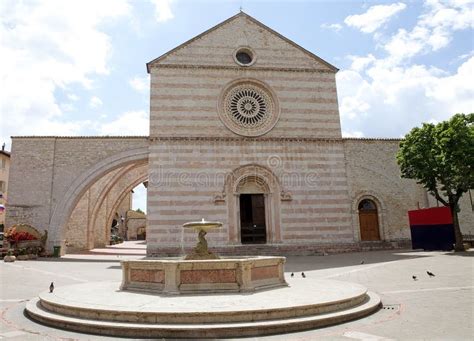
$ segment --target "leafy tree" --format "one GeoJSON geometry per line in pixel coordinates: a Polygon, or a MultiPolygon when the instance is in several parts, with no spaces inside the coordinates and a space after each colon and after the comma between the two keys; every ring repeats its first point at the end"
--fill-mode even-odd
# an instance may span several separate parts
{"type": "Polygon", "coordinates": [[[415,179],[421,185],[440,202],[444,205],[450,207],[454,227],[455,239],[455,251],[463,251],[463,242],[458,217],[459,207],[458,203],[463,194],[474,187],[474,113],[470,114],[457,114],[447,121],[436,124],[424,124],[421,128],[417,127],[411,130],[400,143],[400,148],[397,154],[397,161],[400,167],[403,178],[415,179]]]}
{"type": "Polygon", "coordinates": [[[139,213],[145,213],[139,208],[138,207],[135,211],[139,213]]]}

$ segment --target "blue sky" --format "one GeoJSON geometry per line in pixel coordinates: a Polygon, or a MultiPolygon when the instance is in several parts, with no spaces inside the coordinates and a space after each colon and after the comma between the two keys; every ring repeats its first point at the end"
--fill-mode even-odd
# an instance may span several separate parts
{"type": "Polygon", "coordinates": [[[46,0],[29,1],[8,0],[0,2],[0,56],[2,63],[0,67],[1,139],[10,149],[10,135],[148,135],[148,80],[145,63],[237,13],[241,5],[245,12],[339,68],[337,76],[339,105],[344,136],[363,137],[401,137],[413,127],[424,122],[436,122],[449,118],[455,112],[474,112],[474,34],[473,1],[458,0],[398,1],[247,1],[123,0],[46,0]]]}

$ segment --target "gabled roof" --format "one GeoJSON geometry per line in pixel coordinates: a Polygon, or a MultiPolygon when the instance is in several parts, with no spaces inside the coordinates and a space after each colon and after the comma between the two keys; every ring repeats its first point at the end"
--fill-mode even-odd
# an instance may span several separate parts
{"type": "Polygon", "coordinates": [[[154,59],[146,64],[147,68],[147,72],[150,73],[150,66],[164,59],[168,56],[181,49],[185,47],[194,41],[199,39],[223,26],[240,17],[244,17],[283,40],[317,61],[327,66],[331,71],[337,72],[339,69],[331,64],[287,38],[270,28],[251,16],[242,11],[213,27],[209,29],[189,40],[160,56],[154,59]]]}

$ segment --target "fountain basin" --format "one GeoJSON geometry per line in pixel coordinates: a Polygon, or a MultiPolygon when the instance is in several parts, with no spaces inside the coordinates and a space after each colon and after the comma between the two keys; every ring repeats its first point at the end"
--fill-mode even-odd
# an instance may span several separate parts
{"type": "Polygon", "coordinates": [[[284,269],[285,257],[259,256],[253,257],[226,258],[209,260],[161,259],[126,260],[121,261],[123,278],[120,290],[133,291],[154,292],[164,294],[189,294],[231,292],[251,292],[276,287],[287,286],[284,276],[284,269]]]}

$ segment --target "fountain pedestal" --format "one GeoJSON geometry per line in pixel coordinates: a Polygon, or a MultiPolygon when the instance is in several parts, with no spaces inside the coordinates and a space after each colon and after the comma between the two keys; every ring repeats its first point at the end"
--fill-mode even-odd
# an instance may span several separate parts
{"type": "Polygon", "coordinates": [[[285,257],[267,257],[230,258],[209,260],[188,260],[180,259],[172,260],[168,259],[164,260],[157,259],[149,260],[125,260],[121,262],[123,276],[121,290],[153,292],[167,294],[226,292],[252,292],[263,289],[283,286],[287,286],[284,276],[284,269],[285,257]]]}
{"type": "Polygon", "coordinates": [[[205,238],[207,232],[213,229],[221,227],[222,223],[218,222],[206,221],[203,219],[199,222],[191,222],[183,224],[183,228],[192,229],[196,230],[198,233],[198,242],[192,252],[192,253],[185,256],[185,260],[197,260],[216,259],[220,259],[217,255],[213,253],[208,250],[208,244],[205,238]]]}

